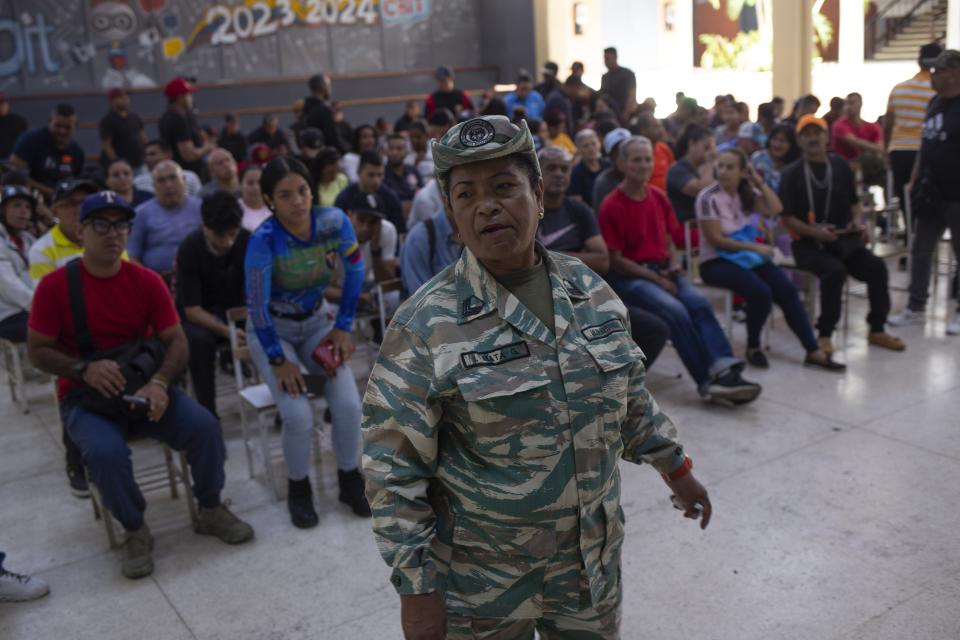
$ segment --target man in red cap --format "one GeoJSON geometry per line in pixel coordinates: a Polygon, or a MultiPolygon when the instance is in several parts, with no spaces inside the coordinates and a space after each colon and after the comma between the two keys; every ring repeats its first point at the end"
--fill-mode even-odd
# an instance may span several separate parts
{"type": "Polygon", "coordinates": [[[198,124],[193,114],[193,95],[197,90],[188,80],[178,77],[165,84],[164,92],[168,100],[168,107],[160,119],[158,125],[161,140],[169,146],[173,153],[173,158],[183,169],[192,171],[201,175],[203,167],[202,160],[216,145],[214,140],[208,139],[198,124]]]}
{"type": "Polygon", "coordinates": [[[0,93],[0,159],[5,159],[9,157],[11,153],[15,142],[21,133],[27,130],[28,124],[26,120],[18,114],[10,113],[10,104],[5,94],[0,93]]]}
{"type": "Polygon", "coordinates": [[[887,266],[865,246],[866,230],[852,170],[843,158],[828,153],[828,126],[826,121],[810,113],[798,119],[796,130],[803,157],[783,170],[779,195],[783,204],[782,219],[795,239],[792,245],[794,258],[798,267],[817,276],[820,282],[821,313],[817,323],[820,349],[830,354],[834,351],[832,336],[841,313],[843,288],[849,275],[867,284],[870,309],[867,318],[869,329],[868,344],[896,351],[905,350],[905,344],[901,339],[886,332],[885,327],[890,309],[887,266]]]}
{"type": "Polygon", "coordinates": [[[126,160],[134,171],[138,172],[144,163],[144,151],[147,141],[142,119],[137,114],[130,111],[130,100],[126,89],[114,88],[107,93],[110,109],[100,122],[99,127],[102,151],[101,162],[105,168],[116,159],[126,160]]]}

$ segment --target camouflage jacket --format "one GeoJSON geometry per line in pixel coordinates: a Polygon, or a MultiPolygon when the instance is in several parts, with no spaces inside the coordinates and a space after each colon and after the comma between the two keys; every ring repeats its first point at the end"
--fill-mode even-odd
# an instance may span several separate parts
{"type": "MultiPolygon", "coordinates": [[[[642,353],[632,340],[625,307],[606,282],[576,259],[539,248],[550,274],[556,327],[554,335],[480,264],[469,250],[401,306],[388,329],[366,391],[363,408],[364,468],[378,549],[393,570],[391,581],[401,595],[444,590],[449,611],[481,617],[541,617],[544,570],[564,539],[574,536],[572,564],[575,581],[597,603],[619,574],[619,552],[623,537],[623,518],[619,503],[619,458],[652,464],[661,473],[679,468],[684,452],[675,441],[676,431],[645,388],[642,353]]],[[[571,593],[570,612],[581,609],[575,593],[571,593]]]]}

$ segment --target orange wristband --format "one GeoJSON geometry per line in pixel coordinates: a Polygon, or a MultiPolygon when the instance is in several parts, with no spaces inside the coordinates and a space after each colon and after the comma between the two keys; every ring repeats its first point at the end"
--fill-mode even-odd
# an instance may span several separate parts
{"type": "Polygon", "coordinates": [[[676,481],[684,477],[692,470],[693,466],[692,460],[689,456],[685,456],[683,462],[680,467],[668,474],[662,474],[665,480],[672,481],[676,481]]]}

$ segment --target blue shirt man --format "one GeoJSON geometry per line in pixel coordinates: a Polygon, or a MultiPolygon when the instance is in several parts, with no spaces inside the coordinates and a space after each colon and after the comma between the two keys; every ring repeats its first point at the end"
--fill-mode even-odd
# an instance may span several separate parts
{"type": "Polygon", "coordinates": [[[151,270],[161,274],[172,272],[178,247],[189,234],[201,226],[201,200],[186,195],[182,169],[174,162],[168,160],[157,163],[152,173],[156,197],[138,206],[127,245],[129,256],[151,270]]]}
{"type": "Polygon", "coordinates": [[[455,239],[452,228],[444,210],[442,208],[430,218],[412,228],[407,235],[401,253],[401,274],[405,292],[410,296],[425,283],[459,258],[462,250],[462,245],[455,239]]]}
{"type": "Polygon", "coordinates": [[[525,110],[527,118],[542,119],[545,108],[544,97],[533,88],[531,75],[522,70],[517,76],[516,85],[516,90],[506,95],[504,101],[508,117],[513,118],[515,108],[520,107],[525,110]]]}

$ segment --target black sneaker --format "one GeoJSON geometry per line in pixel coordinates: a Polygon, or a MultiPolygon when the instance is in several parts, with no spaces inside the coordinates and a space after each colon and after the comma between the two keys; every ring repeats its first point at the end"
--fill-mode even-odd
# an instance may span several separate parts
{"type": "Polygon", "coordinates": [[[371,510],[364,493],[365,489],[364,480],[358,468],[347,471],[338,470],[338,475],[340,490],[338,500],[350,506],[355,515],[366,518],[371,516],[371,510]]]}
{"type": "Polygon", "coordinates": [[[70,490],[72,495],[81,499],[85,499],[90,497],[90,492],[89,487],[83,467],[79,467],[71,466],[66,469],[70,490]]]}
{"type": "Polygon", "coordinates": [[[729,369],[716,378],[708,385],[705,398],[715,403],[727,406],[731,406],[744,404],[754,401],[760,394],[763,388],[758,384],[744,380],[737,369],[729,369]]]}
{"type": "Polygon", "coordinates": [[[757,348],[755,349],[748,349],[746,353],[746,361],[753,367],[765,369],[769,369],[769,363],[767,358],[761,349],[757,348]]]}
{"type": "Polygon", "coordinates": [[[309,477],[298,481],[288,480],[288,509],[290,513],[292,523],[298,528],[305,529],[315,527],[318,523],[319,519],[314,507],[312,492],[309,477]]]}

